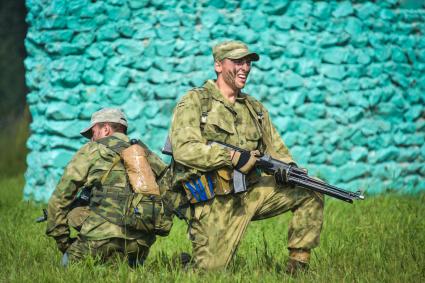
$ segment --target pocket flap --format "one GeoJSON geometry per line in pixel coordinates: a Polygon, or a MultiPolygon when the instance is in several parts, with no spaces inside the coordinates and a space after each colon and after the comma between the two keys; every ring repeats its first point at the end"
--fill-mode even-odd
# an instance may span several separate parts
{"type": "Polygon", "coordinates": [[[233,116],[229,115],[226,113],[219,113],[214,111],[210,111],[208,116],[207,119],[207,124],[211,124],[223,130],[228,133],[232,134],[235,132],[234,127],[231,121],[233,121],[233,116]]]}
{"type": "Polygon", "coordinates": [[[232,172],[228,169],[221,169],[217,170],[217,173],[219,177],[223,179],[228,181],[231,180],[232,176],[232,172]]]}
{"type": "Polygon", "coordinates": [[[258,141],[262,136],[261,132],[257,131],[248,131],[245,135],[246,139],[252,141],[258,141]]]}

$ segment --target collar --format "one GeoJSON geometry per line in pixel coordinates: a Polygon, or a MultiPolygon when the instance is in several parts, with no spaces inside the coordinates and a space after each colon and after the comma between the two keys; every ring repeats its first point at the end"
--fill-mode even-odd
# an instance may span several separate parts
{"type": "Polygon", "coordinates": [[[126,135],[122,133],[116,132],[112,134],[112,136],[116,137],[126,142],[129,142],[130,141],[127,135],[126,135]]]}
{"type": "MultiPolygon", "coordinates": [[[[215,82],[215,80],[207,80],[204,85],[204,89],[205,88],[212,94],[212,98],[216,100],[220,101],[226,105],[231,107],[233,106],[230,102],[225,99],[223,95],[218,88],[215,82]]],[[[236,101],[239,102],[243,103],[246,99],[247,95],[241,92],[236,98],[236,101]]]]}

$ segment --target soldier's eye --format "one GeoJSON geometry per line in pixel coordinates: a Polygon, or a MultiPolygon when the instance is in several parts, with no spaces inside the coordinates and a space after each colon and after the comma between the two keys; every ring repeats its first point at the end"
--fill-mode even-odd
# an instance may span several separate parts
{"type": "Polygon", "coordinates": [[[251,65],[251,61],[247,59],[231,59],[231,60],[234,64],[239,66],[245,64],[245,63],[249,66],[251,65]]]}

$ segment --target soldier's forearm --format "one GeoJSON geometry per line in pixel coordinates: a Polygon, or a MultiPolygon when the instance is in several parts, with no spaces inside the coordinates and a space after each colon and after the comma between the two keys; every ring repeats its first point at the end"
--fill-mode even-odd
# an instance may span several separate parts
{"type": "Polygon", "coordinates": [[[231,161],[229,151],[220,147],[203,144],[188,143],[184,145],[176,148],[173,152],[173,156],[175,160],[179,163],[192,168],[205,172],[215,170],[222,167],[227,166],[231,166],[231,161]]]}

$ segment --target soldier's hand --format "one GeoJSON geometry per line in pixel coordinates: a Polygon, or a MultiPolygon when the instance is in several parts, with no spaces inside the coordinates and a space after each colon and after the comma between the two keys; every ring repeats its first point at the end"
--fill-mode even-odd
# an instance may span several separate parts
{"type": "Polygon", "coordinates": [[[247,151],[242,152],[234,151],[231,152],[231,159],[233,167],[242,173],[245,174],[249,173],[250,170],[254,167],[257,160],[257,157],[261,156],[261,154],[258,150],[254,150],[254,151],[247,152],[247,151]]]}
{"type": "MultiPolygon", "coordinates": [[[[282,185],[288,184],[289,172],[291,168],[291,167],[295,167],[298,168],[298,167],[296,163],[289,163],[290,166],[285,169],[283,168],[279,168],[274,174],[275,179],[277,184],[282,185]]],[[[305,174],[307,173],[307,169],[300,169],[301,170],[304,172],[304,170],[305,170],[305,174]]]]}
{"type": "Polygon", "coordinates": [[[274,174],[275,179],[277,184],[282,185],[283,185],[287,184],[288,180],[289,168],[285,169],[283,168],[279,168],[274,174]]]}

